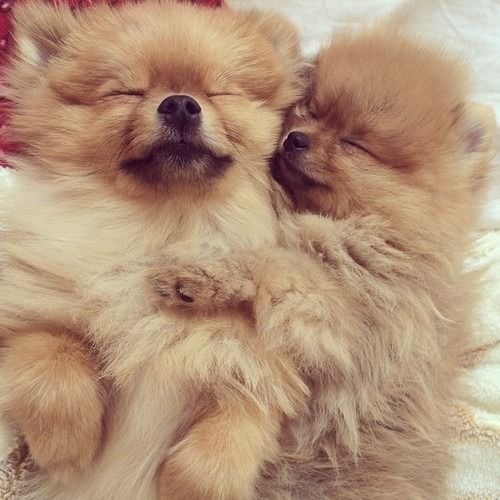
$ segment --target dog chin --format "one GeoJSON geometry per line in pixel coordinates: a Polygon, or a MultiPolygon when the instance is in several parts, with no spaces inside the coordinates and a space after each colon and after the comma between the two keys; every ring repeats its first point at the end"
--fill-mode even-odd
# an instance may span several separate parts
{"type": "Polygon", "coordinates": [[[232,157],[224,155],[218,155],[207,147],[185,143],[177,142],[175,143],[164,143],[156,145],[144,156],[124,161],[121,165],[121,170],[143,182],[158,187],[166,186],[176,183],[193,183],[220,178],[232,164],[232,157]]]}
{"type": "Polygon", "coordinates": [[[294,188],[301,189],[305,187],[316,186],[320,186],[321,182],[310,175],[307,169],[303,168],[302,162],[294,162],[288,161],[285,155],[278,152],[273,158],[271,164],[271,172],[274,179],[281,185],[288,190],[293,191],[294,188]]]}

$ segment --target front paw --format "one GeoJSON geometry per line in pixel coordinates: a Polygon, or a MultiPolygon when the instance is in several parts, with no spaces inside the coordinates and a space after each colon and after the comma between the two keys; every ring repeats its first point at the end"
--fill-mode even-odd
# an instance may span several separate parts
{"type": "Polygon", "coordinates": [[[296,214],[283,224],[281,237],[283,246],[290,249],[298,250],[322,262],[328,260],[328,252],[329,248],[335,248],[338,244],[338,232],[337,230],[338,222],[322,216],[314,214],[296,214]]]}
{"type": "Polygon", "coordinates": [[[255,295],[255,287],[253,281],[239,273],[234,264],[221,260],[204,266],[189,264],[184,265],[167,263],[158,265],[149,275],[149,279],[158,302],[163,307],[179,307],[203,310],[217,309],[224,307],[234,306],[243,301],[248,300],[255,295]]]}
{"type": "Polygon", "coordinates": [[[156,269],[151,273],[149,278],[155,293],[161,305],[168,307],[183,307],[204,308],[214,307],[219,303],[218,299],[220,288],[220,283],[201,269],[194,266],[187,268],[184,266],[173,264],[169,264],[156,269]]]}

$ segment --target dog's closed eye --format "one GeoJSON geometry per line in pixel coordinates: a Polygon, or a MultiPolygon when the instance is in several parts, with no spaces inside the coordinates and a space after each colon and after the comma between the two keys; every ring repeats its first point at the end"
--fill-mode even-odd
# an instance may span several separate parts
{"type": "Polygon", "coordinates": [[[341,143],[345,146],[350,149],[355,149],[362,152],[370,155],[373,156],[373,155],[369,149],[363,144],[359,141],[355,139],[348,137],[346,137],[341,139],[341,143]]]}
{"type": "Polygon", "coordinates": [[[230,96],[237,97],[242,95],[234,92],[211,92],[213,93],[209,93],[206,95],[210,98],[217,97],[225,97],[230,96]]]}
{"type": "Polygon", "coordinates": [[[113,90],[109,92],[108,92],[102,97],[116,97],[125,96],[142,97],[145,95],[145,91],[140,89],[120,89],[118,90],[113,90]]]}

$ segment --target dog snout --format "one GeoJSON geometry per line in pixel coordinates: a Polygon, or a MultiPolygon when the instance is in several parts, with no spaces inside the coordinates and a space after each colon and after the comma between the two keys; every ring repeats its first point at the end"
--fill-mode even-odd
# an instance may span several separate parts
{"type": "Polygon", "coordinates": [[[306,134],[296,131],[292,131],[288,136],[284,142],[283,145],[284,150],[289,153],[295,153],[302,152],[308,149],[310,144],[309,138],[306,134]]]}
{"type": "Polygon", "coordinates": [[[171,125],[178,127],[195,126],[199,124],[201,116],[202,109],[199,103],[193,98],[187,95],[172,95],[163,100],[158,107],[157,111],[165,122],[171,125]]]}

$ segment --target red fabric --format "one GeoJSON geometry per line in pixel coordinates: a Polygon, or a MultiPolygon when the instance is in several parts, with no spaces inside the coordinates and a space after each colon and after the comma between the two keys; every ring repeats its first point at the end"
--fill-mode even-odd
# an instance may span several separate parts
{"type": "MultiPolygon", "coordinates": [[[[17,0],[0,0],[0,69],[5,63],[8,57],[9,50],[12,40],[10,32],[11,27],[10,16],[13,4],[17,0]]],[[[63,3],[67,3],[73,8],[84,8],[98,2],[100,0],[46,0],[50,3],[57,5],[63,3]]],[[[9,144],[0,138],[0,166],[4,166],[1,158],[4,153],[15,152],[15,144],[9,144]]],[[[8,102],[0,97],[0,129],[4,126],[7,115],[8,102]]],[[[194,0],[193,3],[211,7],[219,7],[223,5],[224,0],[194,0]]],[[[104,0],[113,5],[121,3],[128,0],[104,0]]]]}

